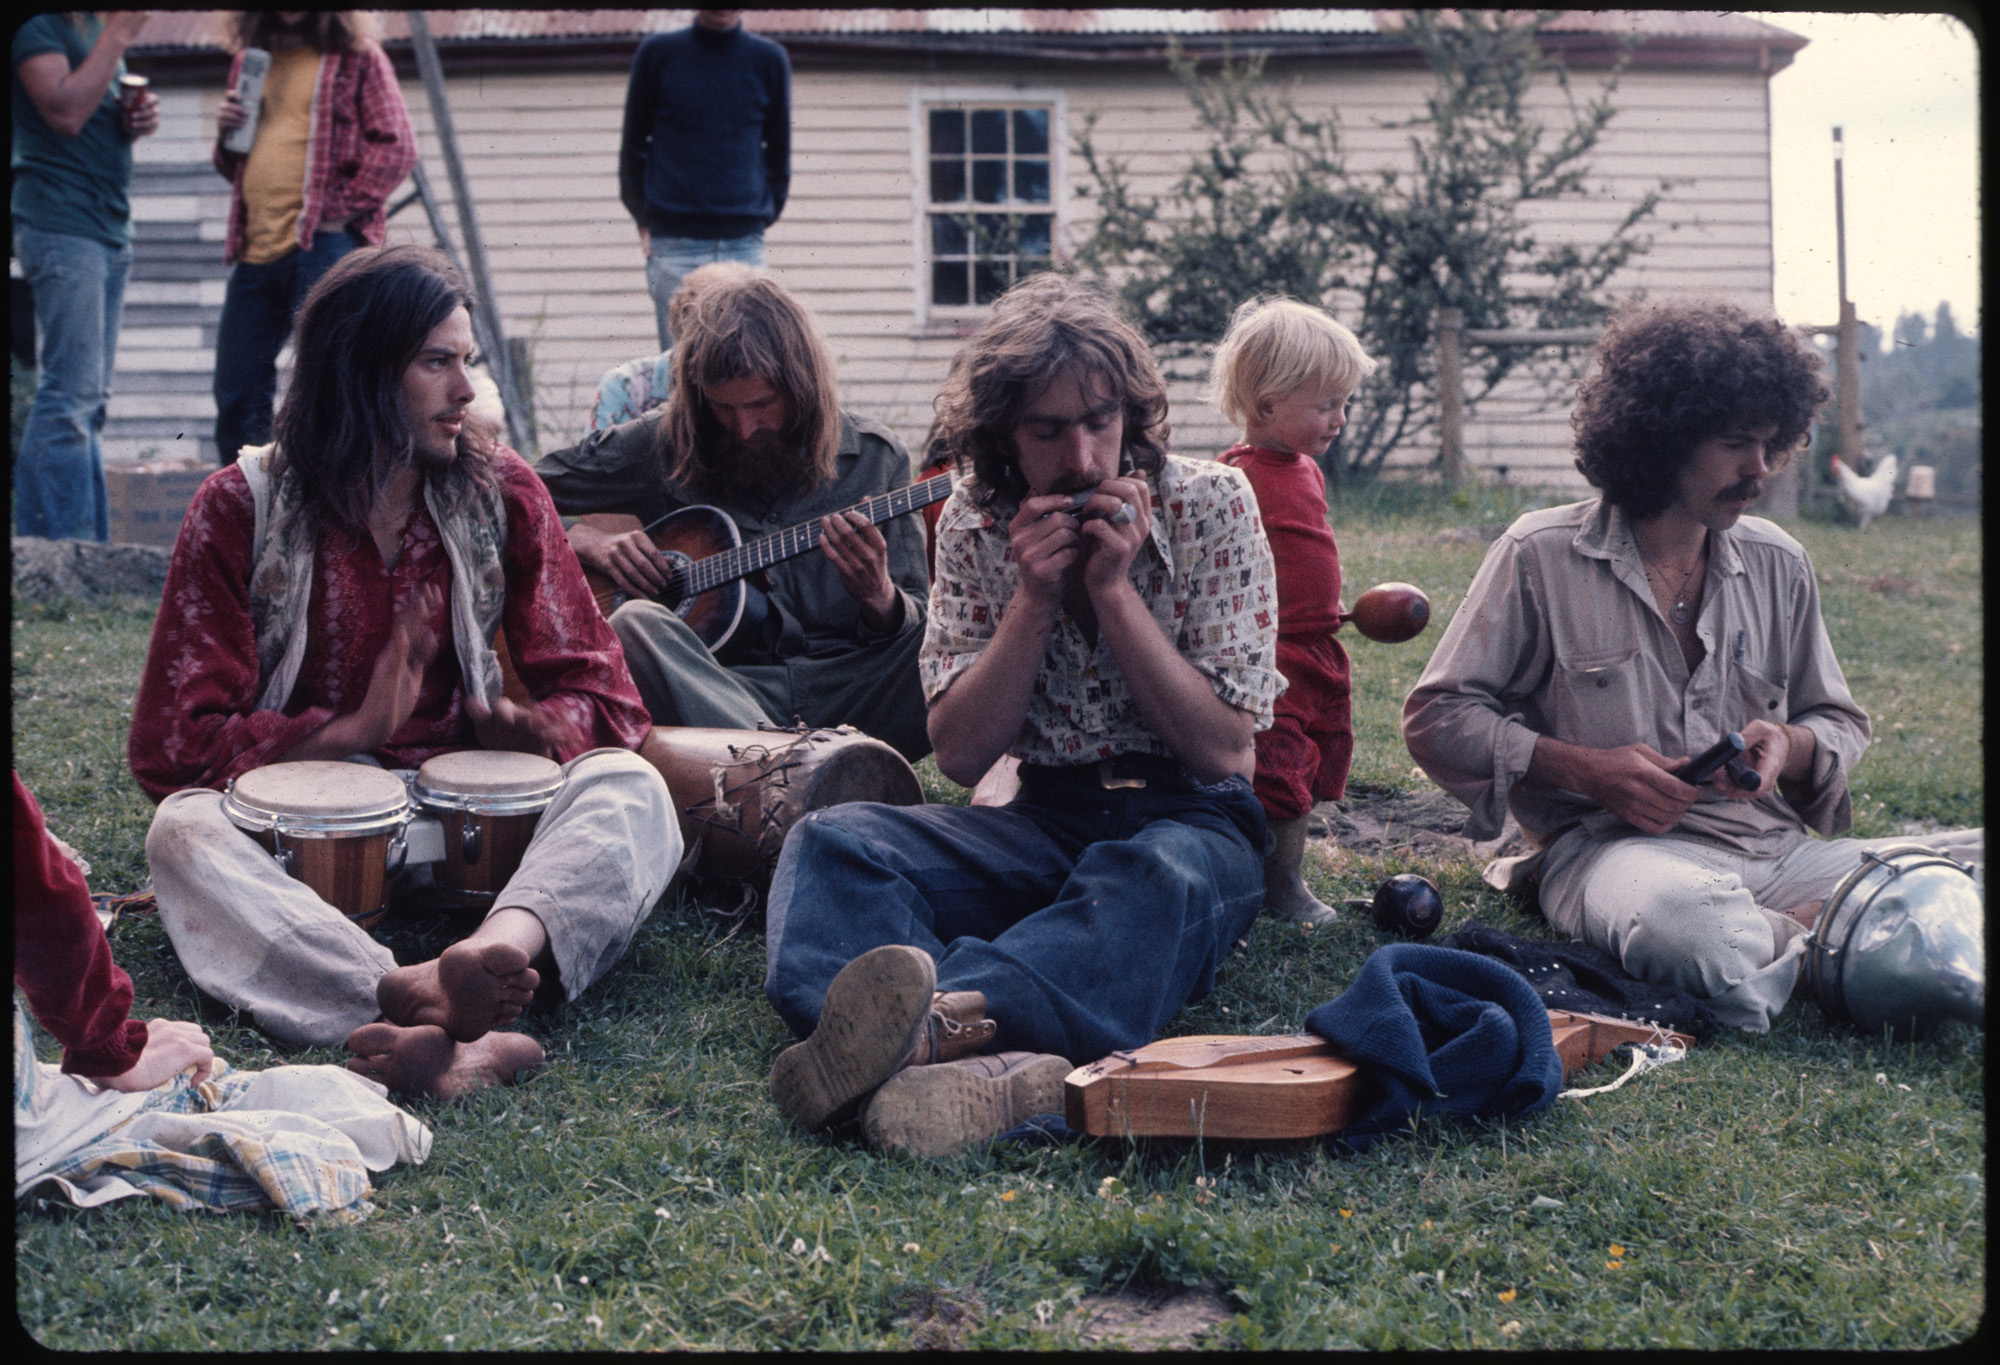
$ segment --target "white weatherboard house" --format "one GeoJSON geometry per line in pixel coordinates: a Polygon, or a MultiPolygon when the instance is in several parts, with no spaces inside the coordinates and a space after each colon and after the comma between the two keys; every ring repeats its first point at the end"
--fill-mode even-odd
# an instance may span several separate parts
{"type": "MultiPolygon", "coordinates": [[[[1088,229],[1089,201],[1078,198],[1074,137],[1093,114],[1099,147],[1128,163],[1142,194],[1166,189],[1198,144],[1192,112],[1165,59],[1170,37],[1192,55],[1268,53],[1267,79],[1291,84],[1301,108],[1336,108],[1351,165],[1394,164],[1407,156],[1407,134],[1384,126],[1420,112],[1432,77],[1387,10],[880,10],[747,10],[746,26],[785,45],[795,70],[790,204],[767,238],[770,271],[814,308],[834,344],[845,406],[885,421],[916,451],[950,357],[1019,261],[980,254],[932,224],[939,209],[1004,213],[1018,220],[1026,251],[1045,237],[1058,257],[1088,229]]],[[[643,36],[688,25],[690,10],[450,10],[430,14],[506,334],[530,344],[539,446],[555,449],[582,434],[598,378],[608,366],[658,349],[634,226],[617,200],[616,158],[630,57],[643,36]]],[[[1558,206],[1537,225],[1548,238],[1602,233],[1634,198],[1666,178],[1674,184],[1651,230],[1655,246],[1623,272],[1617,292],[1720,293],[1762,310],[1773,305],[1769,83],[1805,41],[1770,25],[1711,11],[1578,12],[1557,20],[1547,40],[1588,93],[1629,32],[1642,37],[1618,89],[1619,112],[1594,157],[1595,180],[1613,199],[1558,206]]],[[[227,66],[223,12],[156,12],[131,57],[163,99],[162,133],[138,144],[136,258],[106,448],[110,459],[213,455],[209,393],[228,187],[208,164],[227,66]]],[[[1517,483],[1575,486],[1564,412],[1519,396],[1487,405],[1466,432],[1471,467],[1517,483]]],[[[430,178],[456,234],[447,176],[402,14],[382,14],[383,37],[402,79],[430,178]]],[[[1173,396],[1177,448],[1194,454],[1217,452],[1230,435],[1198,397],[1201,364],[1179,363],[1173,396]]],[[[422,206],[413,203],[391,220],[392,240],[431,241],[422,206]]],[[[1436,450],[1412,447],[1393,462],[1422,465],[1436,450]]],[[[1554,119],[1562,97],[1551,85],[1537,95],[1554,119]]]]}

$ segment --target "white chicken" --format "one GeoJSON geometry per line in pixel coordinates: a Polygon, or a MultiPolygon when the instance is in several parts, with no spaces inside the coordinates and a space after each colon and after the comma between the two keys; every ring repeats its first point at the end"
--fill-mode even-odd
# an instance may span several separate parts
{"type": "Polygon", "coordinates": [[[1836,454],[1829,461],[1837,482],[1840,500],[1858,519],[1861,528],[1865,533],[1873,520],[1886,511],[1894,494],[1899,462],[1896,454],[1886,453],[1879,456],[1872,472],[1864,477],[1851,470],[1836,454]]]}

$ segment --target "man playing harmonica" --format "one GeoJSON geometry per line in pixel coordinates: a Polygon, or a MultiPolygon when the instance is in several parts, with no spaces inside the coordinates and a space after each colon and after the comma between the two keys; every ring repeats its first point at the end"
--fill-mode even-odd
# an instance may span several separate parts
{"type": "Polygon", "coordinates": [[[1093,286],[1048,273],[1014,287],[956,359],[938,402],[940,427],[967,476],[940,517],[935,585],[921,663],[939,769],[970,786],[1004,753],[1021,758],[1019,796],[1005,806],[843,804],[809,814],[790,832],[773,883],[767,934],[767,997],[802,1041],[780,1057],[771,1080],[777,1106],[802,1127],[822,1128],[858,1111],[872,1144],[929,1155],[949,1153],[1060,1104],[1068,1064],[1149,1042],[1185,1003],[1211,990],[1218,964],[1262,906],[1266,823],[1251,786],[1254,730],[1271,724],[1276,693],[1276,574],[1247,480],[1234,468],[1167,455],[1166,389],[1145,342],[1093,286]]]}
{"type": "Polygon", "coordinates": [[[665,406],[541,458],[536,467],[564,517],[599,512],[631,513],[648,527],[679,507],[712,505],[734,522],[743,540],[817,523],[820,547],[771,565],[751,602],[764,608],[761,621],[746,620],[713,649],[670,608],[652,599],[668,586],[666,562],[645,531],[609,535],[579,521],[568,532],[579,559],[631,597],[610,618],[636,682],[656,724],[751,729],[760,722],[855,726],[916,760],[930,751],[915,663],[924,628],[927,582],[922,524],[912,515],[874,525],[847,508],[910,483],[910,459],[886,427],[838,409],[831,351],[809,312],[775,281],[740,266],[712,265],[693,273],[684,288],[700,291],[685,309],[677,301],[672,394],[665,406]]]}
{"type": "Polygon", "coordinates": [[[451,1095],[511,1078],[543,1057],[532,1038],[504,1031],[542,986],[576,997],[618,960],[679,861],[680,837],[663,779],[633,751],[647,734],[647,717],[538,479],[473,415],[471,298],[442,254],[420,247],[359,248],[332,266],[305,299],[294,334],[295,368],[268,447],[254,447],[203,483],[188,511],[174,551],[134,710],[127,754],[138,782],[160,806],[146,840],[163,924],[192,980],[287,1044],[350,1047],[352,1068],[400,1091],[451,1095]],[[435,755],[473,748],[535,753],[564,764],[565,782],[478,930],[431,961],[399,967],[390,952],[230,822],[219,787],[259,767],[293,761],[354,759],[409,770],[435,755]],[[532,701],[509,700],[492,642],[503,624],[513,665],[532,701]]]}

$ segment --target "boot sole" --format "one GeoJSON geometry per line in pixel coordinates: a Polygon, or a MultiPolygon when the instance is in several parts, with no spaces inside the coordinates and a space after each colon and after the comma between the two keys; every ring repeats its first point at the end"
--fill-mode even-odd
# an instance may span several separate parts
{"type": "Polygon", "coordinates": [[[1039,1114],[1063,1112],[1063,1082],[1073,1067],[1062,1057],[1045,1054],[997,1078],[963,1068],[949,1065],[915,1066],[897,1074],[876,1091],[863,1116],[863,1133],[872,1147],[930,1158],[946,1157],[991,1138],[1039,1114]]]}
{"type": "Polygon", "coordinates": [[[933,1000],[936,966],[924,951],[904,945],[888,945],[871,950],[846,965],[830,983],[817,1027],[810,1038],[787,1049],[776,1061],[771,1076],[771,1097],[787,1118],[810,1131],[820,1129],[849,1118],[864,1098],[892,1074],[914,1047],[933,1000]]]}

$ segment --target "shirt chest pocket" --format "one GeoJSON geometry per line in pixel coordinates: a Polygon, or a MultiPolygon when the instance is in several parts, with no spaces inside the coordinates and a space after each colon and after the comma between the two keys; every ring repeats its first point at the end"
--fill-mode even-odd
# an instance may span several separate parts
{"type": "Polygon", "coordinates": [[[1753,719],[1761,719],[1781,724],[1787,722],[1789,717],[1787,679],[1781,675],[1775,677],[1747,663],[1737,663],[1732,669],[1736,711],[1734,723],[1738,726],[1753,719]]]}
{"type": "Polygon", "coordinates": [[[1655,727],[1652,710],[1641,695],[1637,649],[1582,656],[1560,662],[1555,670],[1554,713],[1555,738],[1593,748],[1610,748],[1637,741],[1652,742],[1655,727]]]}

